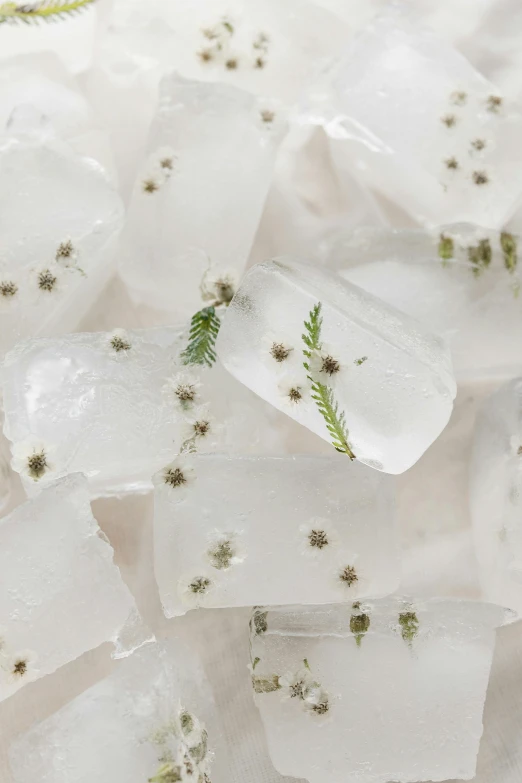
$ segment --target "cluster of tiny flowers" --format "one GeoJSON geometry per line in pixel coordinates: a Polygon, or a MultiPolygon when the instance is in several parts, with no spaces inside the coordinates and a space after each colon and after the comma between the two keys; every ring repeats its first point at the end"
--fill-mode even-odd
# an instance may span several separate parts
{"type": "Polygon", "coordinates": [[[314,678],[311,672],[307,661],[303,661],[303,667],[296,672],[289,673],[279,677],[278,682],[282,695],[283,699],[295,700],[310,715],[316,718],[327,715],[330,710],[330,700],[328,694],[314,678]]]}
{"type": "Polygon", "coordinates": [[[170,148],[159,148],[149,162],[149,171],[142,180],[141,185],[141,189],[144,194],[153,194],[160,190],[170,178],[176,169],[177,157],[170,148]]]}
{"type": "Polygon", "coordinates": [[[202,64],[207,65],[212,63],[220,65],[229,71],[234,71],[245,65],[258,70],[266,68],[269,49],[269,37],[263,32],[258,33],[254,38],[250,46],[251,52],[240,55],[233,49],[233,42],[236,29],[230,18],[224,17],[220,22],[211,27],[203,28],[201,32],[205,44],[197,51],[197,56],[202,64]]]}

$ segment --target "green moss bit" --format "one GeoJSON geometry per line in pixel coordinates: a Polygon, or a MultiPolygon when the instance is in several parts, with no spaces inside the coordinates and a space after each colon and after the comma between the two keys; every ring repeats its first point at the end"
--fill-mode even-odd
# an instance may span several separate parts
{"type": "Polygon", "coordinates": [[[201,739],[199,743],[193,747],[189,748],[189,753],[194,763],[199,764],[204,760],[207,754],[208,750],[208,734],[206,730],[203,730],[201,734],[201,739]]]}
{"type": "Polygon", "coordinates": [[[227,570],[231,565],[232,560],[235,555],[231,540],[222,540],[207,552],[213,567],[220,570],[227,570]]]}
{"type": "Polygon", "coordinates": [[[267,630],[267,616],[268,612],[255,609],[253,615],[251,622],[253,625],[254,631],[256,635],[260,635],[264,634],[267,630]]]}
{"type": "Polygon", "coordinates": [[[111,338],[110,343],[111,346],[117,353],[129,351],[131,349],[131,345],[129,341],[120,336],[116,335],[111,338]]]}
{"type": "Polygon", "coordinates": [[[169,761],[161,766],[158,770],[155,776],[148,779],[148,783],[179,783],[183,780],[181,767],[173,762],[169,761]]]}
{"type": "Polygon", "coordinates": [[[190,591],[194,594],[205,594],[208,590],[211,585],[211,581],[206,577],[197,577],[190,582],[188,586],[190,591]]]}
{"type": "Polygon", "coordinates": [[[439,257],[445,261],[454,258],[454,242],[452,238],[441,233],[439,239],[438,249],[438,253],[439,257]]]}
{"type": "Polygon", "coordinates": [[[361,358],[354,360],[354,364],[357,366],[360,366],[369,359],[367,358],[369,357],[365,356],[361,357],[361,358]]]}
{"type": "Polygon", "coordinates": [[[486,269],[489,267],[492,259],[492,251],[489,239],[484,239],[479,241],[478,245],[468,247],[468,258],[473,267],[473,273],[477,278],[486,269]]]}
{"type": "Polygon", "coordinates": [[[4,281],[0,283],[0,296],[7,298],[11,298],[15,296],[18,290],[18,286],[12,281],[4,281]]]}
{"type": "Polygon", "coordinates": [[[351,615],[350,622],[350,631],[354,634],[357,646],[360,647],[363,638],[369,629],[370,625],[370,618],[368,614],[360,611],[360,602],[356,602],[351,606],[355,613],[351,615]]]}
{"type": "Polygon", "coordinates": [[[276,691],[281,688],[278,675],[270,675],[266,677],[256,676],[252,676],[252,685],[255,693],[268,693],[276,691]]]}
{"type": "Polygon", "coordinates": [[[39,289],[47,292],[51,292],[55,288],[57,281],[57,277],[55,276],[47,269],[39,273],[38,278],[38,285],[39,289]]]}
{"type": "Polygon", "coordinates": [[[49,467],[47,460],[47,457],[44,450],[31,454],[27,460],[27,470],[30,477],[35,481],[39,480],[45,473],[49,467]]]}
{"type": "Polygon", "coordinates": [[[358,581],[358,576],[356,570],[354,566],[348,565],[342,569],[339,573],[339,579],[341,583],[349,587],[358,581]]]}
{"type": "Polygon", "coordinates": [[[266,53],[268,49],[269,39],[268,35],[261,31],[254,40],[253,45],[252,43],[254,49],[259,50],[266,53]]]}
{"type": "Polygon", "coordinates": [[[513,234],[506,232],[501,232],[500,238],[500,242],[503,254],[504,264],[507,270],[511,273],[515,272],[517,265],[517,242],[516,238],[513,234]]]}
{"type": "Polygon", "coordinates": [[[33,23],[37,23],[41,21],[56,21],[59,19],[65,18],[79,12],[88,5],[96,1],[94,0],[73,0],[69,2],[48,0],[27,4],[20,4],[13,2],[8,2],[0,3],[0,23],[4,22],[13,23],[21,22],[26,24],[33,23]]]}
{"type": "Polygon", "coordinates": [[[282,343],[278,343],[274,342],[270,350],[270,354],[276,362],[281,363],[287,359],[293,349],[292,348],[288,348],[282,343]]]}
{"type": "Polygon", "coordinates": [[[464,91],[455,91],[451,96],[451,102],[455,105],[462,106],[466,104],[467,98],[467,93],[464,91]]]}
{"type": "Polygon", "coordinates": [[[57,261],[68,259],[72,257],[74,253],[74,247],[71,240],[67,240],[61,243],[60,243],[56,251],[55,257],[57,261]]]}
{"type": "Polygon", "coordinates": [[[456,170],[459,168],[459,164],[457,160],[453,155],[452,157],[445,159],[444,163],[445,163],[446,167],[451,170],[456,170]]]}
{"type": "Polygon", "coordinates": [[[452,114],[449,114],[442,117],[441,121],[446,127],[451,128],[455,126],[457,119],[456,121],[456,116],[452,114]]]}
{"type": "Polygon", "coordinates": [[[164,472],[164,482],[170,486],[175,488],[183,485],[187,483],[187,480],[183,472],[180,468],[176,467],[177,468],[167,468],[164,472]]]}
{"type": "Polygon", "coordinates": [[[260,661],[261,660],[260,657],[255,657],[255,658],[252,664],[252,670],[256,670],[255,669],[257,665],[260,661]]]}
{"type": "Polygon", "coordinates": [[[502,105],[503,101],[502,97],[494,95],[489,95],[486,102],[488,111],[495,113],[498,113],[502,105]]]}
{"type": "Polygon", "coordinates": [[[235,27],[229,19],[225,17],[221,21],[222,26],[223,26],[227,33],[231,36],[233,35],[235,31],[235,27]]]}
{"type": "Polygon", "coordinates": [[[191,325],[189,335],[189,342],[186,348],[181,354],[184,365],[188,365],[192,364],[212,366],[216,360],[215,345],[220,326],[220,321],[216,313],[214,306],[204,308],[196,313],[191,320],[191,325]]]}
{"type": "Polygon", "coordinates": [[[186,710],[182,711],[179,717],[181,729],[183,734],[186,735],[190,734],[193,730],[195,725],[193,716],[186,710]]]}
{"type": "Polygon", "coordinates": [[[400,614],[398,619],[401,630],[402,639],[411,647],[412,643],[418,632],[419,621],[415,612],[411,611],[407,611],[400,614]]]}
{"type": "Polygon", "coordinates": [[[332,439],[332,444],[337,451],[347,454],[351,460],[355,459],[355,455],[348,442],[348,431],[346,425],[344,411],[340,412],[332,391],[329,387],[318,381],[311,375],[310,362],[313,352],[321,351],[321,340],[322,318],[321,313],[322,305],[320,301],[310,312],[308,321],[304,322],[305,331],[302,336],[305,346],[303,353],[305,357],[304,367],[307,371],[312,390],[312,397],[325,421],[329,433],[332,439]]]}

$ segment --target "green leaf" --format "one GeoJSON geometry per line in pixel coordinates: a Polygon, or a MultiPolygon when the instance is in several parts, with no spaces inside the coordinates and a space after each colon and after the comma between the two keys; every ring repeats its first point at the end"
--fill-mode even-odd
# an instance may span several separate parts
{"type": "Polygon", "coordinates": [[[14,2],[8,2],[0,3],[0,22],[17,23],[19,22],[29,24],[41,21],[46,21],[53,22],[79,12],[97,0],[70,0],[69,2],[62,0],[43,0],[40,2],[18,4],[14,2]]]}
{"type": "Polygon", "coordinates": [[[212,366],[216,360],[215,345],[220,326],[220,321],[213,306],[204,308],[196,313],[191,320],[191,325],[189,335],[189,342],[186,348],[181,354],[184,365],[191,365],[191,364],[212,366]]]}

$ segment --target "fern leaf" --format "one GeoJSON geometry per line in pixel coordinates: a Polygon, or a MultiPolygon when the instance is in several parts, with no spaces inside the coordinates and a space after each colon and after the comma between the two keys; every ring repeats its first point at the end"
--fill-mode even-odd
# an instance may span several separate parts
{"type": "Polygon", "coordinates": [[[0,3],[0,23],[4,22],[13,23],[21,22],[26,24],[37,23],[40,21],[47,21],[51,22],[79,12],[88,5],[92,4],[95,0],[46,0],[40,2],[20,4],[9,2],[0,3]]]}
{"type": "Polygon", "coordinates": [[[181,354],[185,365],[195,364],[200,365],[206,365],[211,367],[216,360],[215,345],[220,326],[220,321],[213,306],[204,308],[196,313],[191,320],[191,325],[189,335],[189,342],[186,348],[181,354]]]}
{"type": "Polygon", "coordinates": [[[337,451],[347,454],[351,460],[355,459],[355,455],[348,442],[348,430],[346,424],[344,411],[339,411],[339,407],[334,397],[332,389],[319,381],[312,376],[309,362],[313,351],[321,350],[321,340],[322,318],[321,314],[322,306],[320,302],[310,312],[309,320],[304,322],[305,331],[302,336],[305,346],[303,353],[306,359],[303,364],[308,373],[307,377],[311,383],[311,396],[324,419],[333,445],[337,451]]]}

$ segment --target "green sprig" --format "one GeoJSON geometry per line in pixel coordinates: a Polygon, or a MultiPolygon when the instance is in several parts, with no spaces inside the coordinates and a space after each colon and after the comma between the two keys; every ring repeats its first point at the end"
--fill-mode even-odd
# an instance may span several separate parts
{"type": "Polygon", "coordinates": [[[216,340],[220,327],[220,321],[214,306],[204,308],[196,313],[191,320],[191,325],[189,335],[189,342],[186,348],[181,354],[184,365],[191,365],[191,364],[212,366],[216,360],[215,345],[216,340]]]}
{"type": "Polygon", "coordinates": [[[310,362],[313,352],[321,350],[321,339],[322,319],[321,312],[322,306],[320,302],[310,311],[309,320],[304,322],[305,332],[302,336],[305,346],[303,353],[306,360],[303,365],[307,372],[307,376],[311,383],[311,396],[324,419],[329,433],[332,439],[332,444],[338,452],[347,454],[352,461],[356,458],[348,442],[348,430],[346,424],[344,411],[339,412],[339,407],[334,397],[332,389],[312,376],[312,372],[310,368],[310,362]]]}
{"type": "Polygon", "coordinates": [[[20,4],[13,2],[8,2],[0,3],[0,22],[15,23],[21,22],[26,24],[37,23],[41,21],[49,22],[53,22],[79,12],[96,0],[72,0],[65,2],[58,0],[44,0],[40,2],[20,4]]]}

